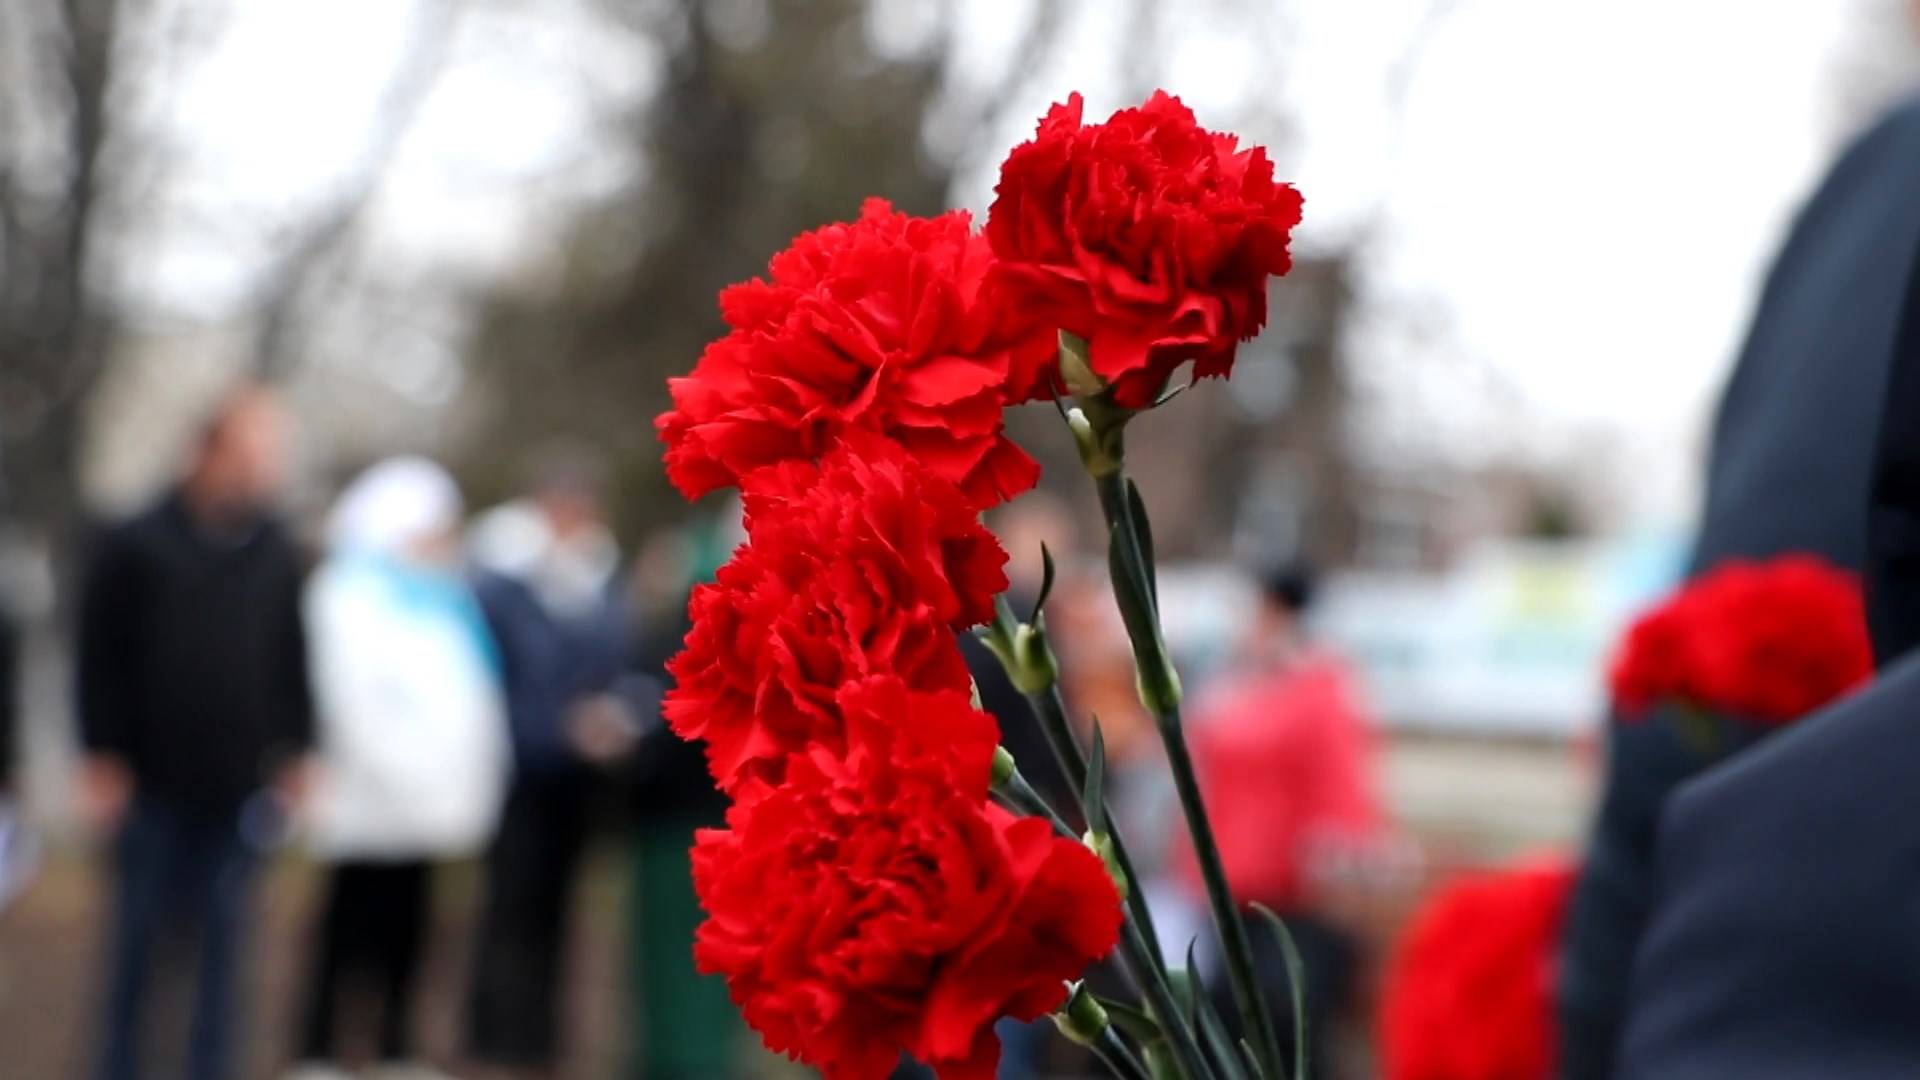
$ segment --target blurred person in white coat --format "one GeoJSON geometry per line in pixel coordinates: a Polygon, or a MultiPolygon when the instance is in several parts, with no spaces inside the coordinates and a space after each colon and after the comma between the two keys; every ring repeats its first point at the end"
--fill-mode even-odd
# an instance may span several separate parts
{"type": "Polygon", "coordinates": [[[297,1075],[327,1077],[341,1054],[337,1028],[344,992],[367,991],[377,998],[376,1075],[423,1077],[438,1075],[410,1061],[410,1004],[429,921],[429,876],[434,861],[475,855],[486,846],[496,825],[510,758],[496,649],[459,564],[462,497],[442,467],[418,457],[382,461],[363,472],[340,496],[330,521],[327,557],[310,581],[305,602],[322,767],[308,828],[313,851],[328,867],[329,879],[308,978],[297,1075]]]}

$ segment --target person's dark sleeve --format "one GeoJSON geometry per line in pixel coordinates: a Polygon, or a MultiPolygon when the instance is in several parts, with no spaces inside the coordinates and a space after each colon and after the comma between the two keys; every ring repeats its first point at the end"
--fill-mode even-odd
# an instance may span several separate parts
{"type": "Polygon", "coordinates": [[[129,756],[134,742],[138,696],[134,681],[138,663],[140,611],[145,602],[145,590],[134,546],[129,536],[117,531],[103,538],[83,573],[76,645],[76,707],[82,744],[88,752],[129,756]]]}
{"type": "Polygon", "coordinates": [[[1909,270],[1902,319],[1889,372],[1877,443],[1868,521],[1867,600],[1869,622],[1876,658],[1883,668],[1920,643],[1920,261],[1909,270]]]}
{"type": "MultiPolygon", "coordinates": [[[[654,671],[645,637],[632,612],[623,604],[619,604],[609,618],[610,653],[615,659],[615,668],[607,689],[629,712],[643,733],[658,725],[665,688],[664,670],[654,671]]],[[[623,587],[614,594],[623,597],[628,594],[623,587]]]]}
{"type": "Polygon", "coordinates": [[[550,708],[546,696],[551,689],[542,683],[536,666],[529,659],[534,647],[524,640],[523,618],[516,612],[518,587],[505,579],[482,571],[471,582],[472,591],[497,650],[511,744],[517,766],[534,769],[551,768],[571,760],[573,754],[557,724],[551,723],[550,708]]]}
{"type": "Polygon", "coordinates": [[[625,672],[616,678],[609,691],[622,702],[638,725],[642,734],[659,725],[665,686],[659,678],[642,672],[625,672]]]}
{"type": "Polygon", "coordinates": [[[277,606],[275,634],[279,644],[277,650],[282,676],[280,682],[283,699],[280,708],[279,750],[290,755],[310,750],[316,741],[315,710],[311,684],[310,661],[302,599],[304,577],[296,553],[289,548],[287,567],[277,606]]]}

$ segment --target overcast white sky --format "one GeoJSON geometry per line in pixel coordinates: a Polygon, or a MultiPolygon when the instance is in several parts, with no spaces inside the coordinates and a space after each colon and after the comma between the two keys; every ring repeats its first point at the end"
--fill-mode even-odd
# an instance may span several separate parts
{"type": "MultiPolygon", "coordinates": [[[[1205,121],[1271,139],[1308,199],[1303,248],[1334,249],[1366,236],[1365,290],[1384,317],[1359,343],[1371,385],[1387,387],[1381,439],[1420,453],[1434,438],[1470,457],[1522,452],[1553,459],[1611,445],[1625,475],[1648,477],[1631,508],[1641,516],[1670,517],[1688,506],[1699,425],[1734,348],[1761,271],[1791,211],[1844,131],[1835,91],[1865,19],[1889,0],[1609,0],[1455,0],[1436,22],[1420,22],[1428,0],[1292,0],[1278,32],[1285,60],[1271,58],[1275,37],[1221,18],[1208,3],[1178,4],[1157,37],[1171,43],[1163,63],[1144,73],[1111,61],[1119,28],[1096,2],[1075,28],[1075,57],[1038,76],[1004,141],[1015,141],[1049,100],[1081,88],[1096,116],[1126,102],[1144,76],[1188,98],[1205,121]],[[1388,87],[1419,26],[1425,34],[1397,101],[1388,87]]],[[[504,271],[533,250],[570,199],[641,167],[588,140],[592,103],[644,93],[658,75],[658,58],[586,31],[575,0],[541,4],[475,5],[381,195],[373,231],[385,257],[439,263],[477,277],[504,271]]],[[[328,184],[349,173],[387,72],[415,28],[415,6],[390,0],[331,0],[326,4],[249,5],[198,72],[179,112],[199,195],[262,217],[324,197],[328,184]]],[[[230,254],[174,242],[160,249],[152,284],[159,300],[186,313],[215,318],[242,297],[250,267],[230,254]]],[[[976,0],[968,61],[986,70],[1027,2],[976,0]]],[[[984,209],[992,180],[984,167],[962,176],[956,201],[984,209]]],[[[914,2],[893,0],[887,25],[910,36],[914,2]]]]}

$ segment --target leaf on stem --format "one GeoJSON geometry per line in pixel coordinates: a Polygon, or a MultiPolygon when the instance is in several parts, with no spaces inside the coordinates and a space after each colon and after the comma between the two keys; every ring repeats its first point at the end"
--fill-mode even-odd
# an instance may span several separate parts
{"type": "Polygon", "coordinates": [[[1066,420],[1068,415],[1066,401],[1071,395],[1067,392],[1067,388],[1062,385],[1060,372],[1057,364],[1048,368],[1048,381],[1051,401],[1062,420],[1066,420]]]}
{"type": "Polygon", "coordinates": [[[1082,804],[1090,833],[1096,835],[1107,833],[1108,826],[1104,800],[1104,790],[1106,766],[1104,740],[1098,717],[1094,716],[1092,720],[1093,731],[1086,780],[1083,787],[1082,804]]]}
{"type": "Polygon", "coordinates": [[[1137,1042],[1143,1044],[1163,1038],[1163,1032],[1159,1023],[1145,1010],[1130,1004],[1102,997],[1097,999],[1107,1012],[1113,1024],[1137,1042]]]}
{"type": "Polygon", "coordinates": [[[1280,1077],[1267,1077],[1264,1070],[1259,1063],[1251,1044],[1243,1037],[1238,1042],[1238,1047],[1243,1059],[1243,1063],[1249,1076],[1258,1077],[1264,1080],[1287,1080],[1280,1077]]]}
{"type": "Polygon", "coordinates": [[[1188,1010],[1191,1029],[1204,1041],[1206,1055],[1224,1080],[1242,1080],[1249,1076],[1259,1076],[1258,1072],[1248,1074],[1242,1069],[1238,1054],[1200,976],[1195,957],[1197,939],[1191,939],[1187,949],[1185,975],[1190,994],[1183,1006],[1188,1010]]]}
{"type": "Polygon", "coordinates": [[[1128,511],[1139,542],[1141,559],[1149,596],[1156,610],[1158,606],[1157,583],[1157,570],[1149,518],[1137,485],[1129,476],[1127,483],[1128,511]]]}
{"type": "MultiPolygon", "coordinates": [[[[1116,600],[1121,606],[1123,619],[1138,618],[1149,622],[1156,617],[1151,582],[1141,568],[1134,564],[1123,522],[1114,522],[1110,530],[1108,550],[1110,577],[1115,586],[1116,600]]],[[[1130,637],[1136,632],[1158,631],[1150,625],[1137,627],[1129,622],[1128,629],[1130,637]]]]}
{"type": "MultiPolygon", "coordinates": [[[[1197,938],[1191,938],[1185,954],[1184,985],[1187,999],[1181,1004],[1187,1011],[1190,1030],[1201,1033],[1204,1029],[1203,1006],[1207,996],[1199,974],[1195,958],[1197,938]]],[[[1176,994],[1181,990],[1181,983],[1175,983],[1176,994]]]]}
{"type": "Polygon", "coordinates": [[[1042,607],[1050,595],[1056,577],[1056,565],[1048,546],[1042,541],[1041,548],[1043,574],[1040,587],[1033,604],[1032,613],[1027,622],[1037,625],[1040,619],[1042,607]]]}
{"type": "Polygon", "coordinates": [[[1261,915],[1273,931],[1283,952],[1288,977],[1294,1032],[1294,1080],[1303,1080],[1307,1076],[1308,1038],[1305,1010],[1305,979],[1304,964],[1296,945],[1284,923],[1277,914],[1263,904],[1253,903],[1252,908],[1261,915]]]}

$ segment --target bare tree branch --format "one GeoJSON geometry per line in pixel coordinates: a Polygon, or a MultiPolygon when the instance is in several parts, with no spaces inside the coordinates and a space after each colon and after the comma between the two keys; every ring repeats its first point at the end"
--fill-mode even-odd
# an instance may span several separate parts
{"type": "Polygon", "coordinates": [[[274,262],[255,300],[259,323],[253,361],[256,373],[265,378],[282,378],[295,366],[302,335],[302,311],[304,302],[344,254],[440,73],[460,11],[460,0],[430,0],[415,21],[408,45],[394,69],[376,115],[373,131],[350,177],[330,206],[302,227],[300,237],[274,262]]]}
{"type": "MultiPolygon", "coordinates": [[[[24,16],[39,21],[49,39],[59,100],[48,103],[55,111],[32,119],[58,125],[57,149],[64,169],[58,194],[41,206],[20,180],[18,160],[7,170],[8,272],[0,287],[0,352],[0,465],[10,503],[57,538],[70,527],[76,506],[74,487],[80,402],[104,367],[107,328],[88,288],[88,257],[96,239],[97,211],[102,202],[101,159],[109,138],[108,100],[113,84],[121,14],[117,0],[61,0],[33,5],[24,16]]],[[[27,70],[18,73],[19,86],[30,87],[39,79],[42,49],[30,49],[27,70]]]]}

